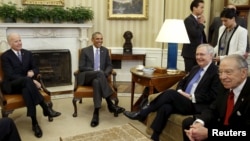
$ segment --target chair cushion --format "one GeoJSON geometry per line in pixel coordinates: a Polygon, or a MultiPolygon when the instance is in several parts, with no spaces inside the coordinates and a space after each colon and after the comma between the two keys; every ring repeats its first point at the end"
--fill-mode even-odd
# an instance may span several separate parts
{"type": "Polygon", "coordinates": [[[93,97],[93,90],[92,86],[78,86],[76,90],[74,92],[74,98],[91,97],[93,97]]]}
{"type": "MultiPolygon", "coordinates": [[[[21,94],[4,94],[4,96],[6,100],[7,104],[3,106],[5,106],[5,110],[15,110],[13,109],[24,107],[25,105],[23,98],[21,94]]],[[[40,92],[43,96],[46,102],[49,101],[51,101],[51,97],[43,91],[40,91],[40,92]]]]}

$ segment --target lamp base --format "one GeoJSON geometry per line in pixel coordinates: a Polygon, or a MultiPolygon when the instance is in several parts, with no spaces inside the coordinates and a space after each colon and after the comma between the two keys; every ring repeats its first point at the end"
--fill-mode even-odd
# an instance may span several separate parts
{"type": "Polygon", "coordinates": [[[167,69],[167,73],[170,74],[179,74],[181,72],[179,70],[175,69],[167,69]]]}

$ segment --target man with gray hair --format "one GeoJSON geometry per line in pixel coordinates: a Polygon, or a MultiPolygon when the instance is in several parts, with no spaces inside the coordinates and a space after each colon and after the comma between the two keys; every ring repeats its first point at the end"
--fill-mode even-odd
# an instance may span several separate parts
{"type": "Polygon", "coordinates": [[[144,121],[149,113],[153,112],[157,112],[157,115],[152,124],[151,127],[154,131],[151,137],[154,141],[158,141],[160,135],[162,131],[165,127],[167,123],[167,120],[172,113],[176,113],[184,115],[195,114],[200,113],[202,109],[207,108],[215,98],[217,94],[217,90],[219,82],[218,72],[218,68],[212,61],[214,52],[212,46],[208,44],[200,44],[196,50],[196,60],[198,65],[193,67],[188,75],[178,83],[176,90],[170,89],[164,91],[146,107],[141,110],[137,112],[133,112],[125,111],[124,113],[129,119],[144,121]]]}
{"type": "Polygon", "coordinates": [[[218,95],[214,102],[210,105],[208,109],[203,110],[200,115],[196,115],[192,118],[188,118],[183,121],[183,128],[187,136],[184,136],[184,140],[190,140],[192,141],[208,139],[209,140],[214,140],[219,137],[224,139],[227,137],[238,139],[241,141],[249,140],[250,134],[250,86],[250,77],[248,77],[248,64],[244,57],[237,54],[233,54],[223,58],[219,66],[219,77],[224,87],[221,87],[220,91],[218,91],[218,95]]]}

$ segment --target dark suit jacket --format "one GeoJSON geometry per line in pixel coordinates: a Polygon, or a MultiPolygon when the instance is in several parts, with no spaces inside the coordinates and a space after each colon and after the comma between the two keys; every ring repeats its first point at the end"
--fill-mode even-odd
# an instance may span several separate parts
{"type": "Polygon", "coordinates": [[[20,77],[26,77],[29,70],[33,70],[35,75],[34,74],[34,78],[39,72],[39,69],[37,68],[35,64],[35,60],[34,60],[31,52],[27,50],[21,48],[22,62],[18,59],[17,55],[10,49],[8,50],[2,54],[1,58],[2,60],[2,66],[4,73],[4,77],[3,81],[2,88],[6,93],[10,93],[11,92],[10,83],[12,81],[19,78],[20,77]]]}
{"type": "MultiPolygon", "coordinates": [[[[82,49],[81,51],[79,63],[79,70],[80,72],[77,78],[79,86],[84,84],[85,76],[85,72],[88,71],[94,71],[94,56],[93,47],[92,45],[82,49]]],[[[100,70],[104,72],[107,77],[111,72],[113,68],[113,66],[110,58],[109,51],[106,47],[102,46],[100,48],[100,70]]]]}
{"type": "MultiPolygon", "coordinates": [[[[248,77],[246,82],[234,106],[233,112],[229,118],[229,128],[233,130],[246,130],[250,131],[250,86],[250,77],[248,77]]],[[[205,125],[211,125],[210,129],[211,128],[215,128],[224,129],[228,128],[223,125],[226,111],[227,99],[229,91],[224,89],[222,89],[218,95],[218,96],[214,102],[210,105],[209,109],[203,111],[201,115],[196,115],[197,118],[202,119],[205,123],[205,125]]]]}
{"type": "MultiPolygon", "coordinates": [[[[221,85],[218,74],[218,67],[213,63],[210,64],[210,65],[197,86],[195,91],[194,93],[196,100],[195,106],[196,110],[200,111],[202,109],[207,108],[216,97],[218,92],[219,85],[221,85]]],[[[178,84],[177,86],[177,90],[179,89],[185,90],[188,84],[200,68],[198,65],[192,68],[188,76],[184,77],[178,84]]]]}
{"type": "Polygon", "coordinates": [[[204,30],[205,26],[203,24],[199,24],[195,18],[191,13],[184,21],[184,22],[187,32],[190,42],[190,44],[183,44],[182,53],[181,55],[184,57],[188,58],[192,58],[195,59],[195,54],[197,46],[201,44],[201,37],[203,37],[203,43],[207,43],[206,36],[204,30]]]}

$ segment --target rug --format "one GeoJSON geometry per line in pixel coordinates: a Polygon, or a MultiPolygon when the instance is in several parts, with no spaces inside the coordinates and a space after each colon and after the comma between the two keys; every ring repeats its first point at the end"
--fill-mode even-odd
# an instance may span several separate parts
{"type": "Polygon", "coordinates": [[[85,133],[77,135],[64,138],[61,138],[60,136],[60,141],[151,141],[151,139],[150,139],[134,127],[132,124],[128,123],[123,125],[122,125],[97,131],[93,132],[85,133]]]}

